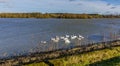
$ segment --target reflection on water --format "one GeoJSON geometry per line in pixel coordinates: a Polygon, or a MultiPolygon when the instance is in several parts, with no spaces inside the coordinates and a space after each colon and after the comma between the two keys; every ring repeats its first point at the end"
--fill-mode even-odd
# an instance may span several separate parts
{"type": "MultiPolygon", "coordinates": [[[[94,42],[98,41],[109,40],[116,38],[120,38],[115,36],[119,36],[120,32],[120,19],[34,19],[32,18],[28,19],[24,19],[12,18],[14,19],[6,18],[1,18],[0,21],[0,57],[2,57],[4,55],[14,55],[14,54],[23,52],[23,53],[27,52],[38,45],[42,41],[48,41],[52,38],[50,37],[60,36],[67,35],[65,34],[72,35],[77,35],[79,34],[83,36],[90,41],[94,41],[94,42]]],[[[47,47],[43,47],[45,48],[43,49],[48,48],[52,45],[49,44],[47,47]]],[[[62,44],[58,46],[62,48],[64,45],[63,46],[62,44]]]]}

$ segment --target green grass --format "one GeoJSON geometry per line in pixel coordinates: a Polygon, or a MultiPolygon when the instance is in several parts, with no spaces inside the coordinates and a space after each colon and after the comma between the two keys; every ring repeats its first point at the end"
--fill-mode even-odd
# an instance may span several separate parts
{"type": "Polygon", "coordinates": [[[81,54],[69,56],[55,59],[45,61],[45,62],[34,63],[26,65],[24,66],[49,66],[50,64],[56,66],[120,66],[120,47],[113,47],[113,48],[101,50],[93,51],[94,52],[89,52],[81,54]]]}

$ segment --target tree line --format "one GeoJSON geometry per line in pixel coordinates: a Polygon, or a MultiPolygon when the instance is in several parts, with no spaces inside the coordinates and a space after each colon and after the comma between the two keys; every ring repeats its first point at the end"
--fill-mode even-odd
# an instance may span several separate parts
{"type": "Polygon", "coordinates": [[[98,18],[120,18],[120,15],[107,15],[93,14],[79,14],[65,13],[46,13],[44,14],[40,13],[0,13],[0,18],[60,18],[73,19],[85,19],[98,18]]]}

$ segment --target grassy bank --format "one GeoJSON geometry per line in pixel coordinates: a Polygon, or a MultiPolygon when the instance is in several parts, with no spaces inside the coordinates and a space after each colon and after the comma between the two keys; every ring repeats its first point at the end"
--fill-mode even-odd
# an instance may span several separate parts
{"type": "Polygon", "coordinates": [[[89,52],[81,54],[77,54],[70,56],[63,57],[55,59],[43,61],[44,62],[34,63],[33,63],[25,65],[26,66],[47,66],[51,65],[60,66],[120,66],[120,46],[118,47],[114,47],[106,49],[94,51],[93,52],[89,52]]]}
{"type": "Polygon", "coordinates": [[[0,66],[24,66],[22,65],[29,66],[47,66],[47,65],[51,66],[55,65],[56,66],[97,66],[95,65],[100,66],[104,66],[105,63],[106,64],[110,66],[111,64],[112,66],[116,64],[119,64],[120,58],[119,59],[120,53],[120,40],[115,40],[113,41],[109,41],[105,42],[95,43],[90,44],[81,46],[77,46],[73,48],[67,49],[62,49],[50,51],[37,53],[29,53],[31,54],[16,57],[12,57],[7,59],[0,59],[0,66]],[[102,63],[103,65],[101,65],[102,63]]]}
{"type": "Polygon", "coordinates": [[[98,18],[120,18],[120,15],[108,15],[94,14],[82,14],[68,13],[43,13],[45,14],[41,13],[36,12],[32,13],[0,13],[0,18],[56,18],[60,19],[58,18],[65,19],[85,19],[98,18]]]}

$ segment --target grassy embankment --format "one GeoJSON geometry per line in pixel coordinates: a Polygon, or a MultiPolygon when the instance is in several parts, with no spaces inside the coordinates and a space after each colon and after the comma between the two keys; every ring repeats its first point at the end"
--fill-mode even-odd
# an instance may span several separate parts
{"type": "Polygon", "coordinates": [[[51,64],[52,66],[52,64],[56,66],[90,66],[88,65],[93,66],[120,66],[120,47],[114,47],[110,49],[107,49],[99,50],[95,51],[86,53],[74,55],[60,58],[46,61],[45,62],[35,63],[29,64],[25,66],[49,66],[51,64]]]}
{"type": "Polygon", "coordinates": [[[36,63],[32,63],[24,66],[47,66],[51,65],[58,66],[120,66],[120,46],[117,47],[107,48],[106,49],[98,50],[90,52],[88,52],[81,54],[77,54],[69,56],[59,58],[50,60],[45,60],[47,61],[36,63]]]}
{"type": "Polygon", "coordinates": [[[84,46],[76,47],[66,50],[59,50],[46,52],[40,53],[33,53],[26,56],[12,57],[9,59],[1,59],[0,62],[0,66],[17,66],[15,65],[20,66],[54,66],[52,65],[57,66],[120,66],[120,40],[114,40],[116,41],[112,41],[104,42],[96,43],[84,46]]]}

